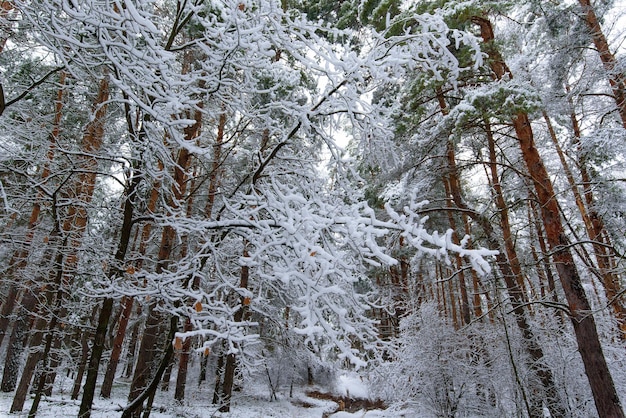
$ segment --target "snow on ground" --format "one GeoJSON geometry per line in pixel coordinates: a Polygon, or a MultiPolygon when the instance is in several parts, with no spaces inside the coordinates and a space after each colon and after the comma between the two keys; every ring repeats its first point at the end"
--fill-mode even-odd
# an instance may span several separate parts
{"type": "MultiPolygon", "coordinates": [[[[217,406],[211,404],[212,388],[207,385],[200,388],[194,385],[189,385],[189,394],[182,406],[173,400],[173,384],[168,392],[157,392],[150,418],[319,418],[336,410],[338,405],[332,401],[308,397],[305,392],[313,390],[325,392],[326,388],[314,387],[294,387],[293,397],[289,398],[289,388],[286,387],[277,392],[278,401],[269,402],[269,391],[266,385],[248,385],[243,392],[237,392],[233,394],[231,413],[220,413],[217,406]]],[[[69,391],[54,391],[53,396],[42,400],[36,417],[43,418],[57,418],[76,417],[81,400],[71,400],[69,391]]],[[[121,407],[125,406],[130,382],[117,381],[113,391],[112,398],[107,400],[96,397],[92,414],[92,418],[105,418],[120,417],[121,407]]],[[[339,395],[348,395],[354,398],[367,398],[368,393],[366,384],[357,376],[340,376],[337,382],[335,393],[339,395]]],[[[332,418],[385,418],[418,417],[419,415],[397,411],[366,411],[362,410],[353,413],[337,412],[328,416],[332,418]]],[[[0,393],[0,417],[27,418],[32,399],[28,400],[22,413],[18,414],[8,414],[14,393],[0,393]]]]}
{"type": "Polygon", "coordinates": [[[348,397],[364,399],[369,399],[369,392],[366,384],[360,376],[356,375],[341,375],[338,379],[336,391],[339,395],[348,397]]]}

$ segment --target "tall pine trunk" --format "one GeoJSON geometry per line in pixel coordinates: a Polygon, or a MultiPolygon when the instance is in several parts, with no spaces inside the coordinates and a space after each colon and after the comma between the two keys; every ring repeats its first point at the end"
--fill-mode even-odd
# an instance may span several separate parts
{"type": "MultiPolygon", "coordinates": [[[[9,286],[8,292],[0,311],[0,345],[1,345],[10,321],[10,316],[14,309],[17,300],[19,296],[17,275],[26,267],[28,254],[35,234],[36,227],[39,222],[41,210],[41,203],[45,193],[40,189],[37,194],[28,222],[27,231],[20,248],[16,250],[9,264],[9,270],[5,273],[7,277],[14,277],[9,286]]],[[[56,99],[54,103],[54,115],[51,133],[49,136],[49,144],[44,165],[41,176],[42,183],[50,176],[50,164],[54,157],[56,146],[60,131],[65,87],[65,83],[67,75],[65,71],[60,72],[59,83],[60,87],[57,93],[56,99]]],[[[2,2],[3,8],[5,4],[11,4],[8,2],[2,2]]]]}
{"type": "MultiPolygon", "coordinates": [[[[230,412],[231,401],[236,367],[236,355],[233,353],[228,353],[226,356],[223,381],[221,393],[222,397],[219,412],[230,412]]],[[[248,298],[241,296],[239,299],[240,305],[234,315],[233,321],[236,323],[242,322],[247,311],[248,302],[248,298]]],[[[241,267],[241,268],[239,289],[248,289],[249,283],[249,267],[245,265],[241,267]]],[[[248,256],[245,241],[244,243],[244,247],[243,258],[248,256]]]]}
{"type": "MultiPolygon", "coordinates": [[[[517,259],[516,251],[513,245],[507,247],[505,242],[505,249],[497,254],[496,261],[507,289],[510,299],[516,324],[524,339],[523,346],[531,361],[528,366],[538,378],[545,395],[542,397],[540,390],[532,390],[533,396],[528,399],[528,413],[530,417],[543,417],[543,401],[545,401],[553,416],[564,416],[565,412],[563,403],[557,390],[551,370],[545,365],[544,354],[530,326],[525,309],[528,304],[528,298],[522,287],[521,268],[515,270],[510,258],[517,259]]],[[[449,141],[446,155],[448,167],[448,175],[451,196],[457,207],[464,210],[483,230],[491,248],[501,248],[502,246],[489,218],[483,214],[469,209],[462,196],[461,185],[456,164],[455,149],[449,141]]],[[[443,113],[447,113],[447,108],[442,96],[438,95],[439,102],[443,113]]]]}
{"type": "Polygon", "coordinates": [[[588,29],[593,42],[598,52],[601,61],[607,73],[607,77],[613,92],[614,99],[624,128],[626,128],[626,74],[615,56],[610,49],[606,38],[600,25],[590,0],[578,0],[584,12],[584,22],[588,29]]]}
{"type": "MultiPolygon", "coordinates": [[[[546,234],[546,239],[552,253],[557,272],[569,306],[569,314],[574,329],[579,350],[593,395],[599,417],[619,418],[624,416],[614,383],[603,353],[594,318],[570,249],[570,244],[564,230],[556,197],[550,177],[536,147],[530,121],[526,112],[519,111],[512,121],[523,159],[532,179],[537,199],[541,209],[541,216],[546,234]]],[[[479,26],[492,71],[498,80],[502,80],[505,76],[513,77],[494,44],[494,35],[491,23],[486,17],[475,16],[471,19],[479,26]]]]}

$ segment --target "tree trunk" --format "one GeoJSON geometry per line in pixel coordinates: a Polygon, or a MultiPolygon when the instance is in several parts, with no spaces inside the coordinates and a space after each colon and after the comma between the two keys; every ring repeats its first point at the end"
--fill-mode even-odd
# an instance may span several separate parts
{"type": "Polygon", "coordinates": [[[163,357],[149,385],[126,407],[124,409],[121,417],[124,418],[138,417],[140,416],[143,403],[146,399],[149,399],[147,409],[143,417],[148,418],[150,410],[158,384],[165,370],[170,363],[173,355],[173,344],[171,343],[178,327],[178,321],[176,316],[171,316],[169,323],[169,330],[166,336],[165,335],[166,344],[163,357]]]}
{"type": "MultiPolygon", "coordinates": [[[[84,374],[86,368],[89,355],[89,341],[91,337],[92,332],[82,332],[80,340],[81,348],[81,355],[77,372],[74,382],[71,398],[73,400],[77,400],[79,396],[80,391],[84,374]]],[[[92,324],[95,319],[92,316],[92,324]]],[[[94,317],[96,313],[94,309],[94,317]]]]}
{"type": "MultiPolygon", "coordinates": [[[[174,356],[173,355],[171,360],[164,371],[161,383],[161,391],[165,392],[169,391],[169,386],[171,378],[173,368],[176,362],[176,360],[174,356]]],[[[151,406],[151,404],[149,404],[147,409],[149,410],[151,406]]]]}
{"type": "MultiPolygon", "coordinates": [[[[57,374],[57,371],[62,362],[62,358],[59,352],[62,346],[65,337],[64,333],[58,333],[54,338],[53,344],[50,351],[50,360],[47,369],[46,375],[45,384],[43,388],[43,395],[48,396],[48,397],[52,395],[52,391],[57,374]]],[[[62,313],[64,314],[58,318],[64,318],[67,313],[62,313]]]]}
{"type": "MultiPolygon", "coordinates": [[[[469,302],[465,277],[463,270],[463,263],[462,258],[458,253],[455,257],[457,273],[459,278],[460,301],[461,317],[463,321],[463,325],[467,325],[471,322],[471,318],[469,302]]],[[[444,184],[446,191],[446,203],[447,207],[452,208],[453,204],[450,192],[450,188],[449,181],[444,180],[444,184]]],[[[452,211],[448,211],[448,219],[450,227],[453,231],[457,231],[456,224],[452,211]]],[[[460,241],[456,232],[454,232],[452,238],[454,243],[458,245],[460,241]]]]}
{"type": "Polygon", "coordinates": [[[513,239],[513,235],[510,223],[508,207],[505,199],[503,190],[497,168],[496,146],[495,141],[489,120],[486,118],[483,120],[485,129],[489,152],[489,168],[491,181],[490,183],[493,193],[496,207],[498,211],[506,255],[509,263],[514,274],[518,286],[521,292],[527,294],[523,272],[519,260],[513,239]]]}
{"type": "MultiPolygon", "coordinates": [[[[28,342],[31,349],[28,355],[13,401],[11,408],[11,412],[19,412],[23,407],[31,382],[37,364],[41,357],[40,345],[43,339],[43,331],[46,325],[46,318],[42,315],[38,315],[34,320],[33,330],[28,342]]],[[[65,242],[59,244],[60,226],[58,220],[54,225],[53,231],[51,232],[49,241],[44,252],[42,266],[49,268],[51,275],[56,274],[58,278],[63,276],[63,271],[61,266],[63,259],[63,252],[60,247],[65,247],[65,242]]],[[[52,302],[54,299],[54,293],[49,284],[58,281],[54,278],[42,279],[31,282],[32,288],[26,292],[21,306],[28,308],[28,312],[32,313],[38,310],[43,310],[43,306],[38,301],[39,299],[52,302]],[[38,284],[43,290],[39,290],[35,285],[37,281],[43,281],[38,284]]],[[[14,332],[18,330],[14,326],[14,332]]]]}
{"type": "MultiPolygon", "coordinates": [[[[226,355],[226,363],[224,369],[224,376],[222,388],[222,397],[221,401],[220,412],[230,412],[230,407],[235,373],[236,365],[236,357],[234,353],[230,353],[226,355]]],[[[233,321],[237,323],[242,321],[247,310],[246,297],[245,299],[242,295],[239,300],[241,305],[234,315],[233,321]]],[[[241,267],[240,282],[239,288],[244,289],[248,289],[249,275],[249,267],[245,265],[241,267]]],[[[245,241],[244,246],[243,257],[247,257],[248,255],[245,241]]]]}
{"type": "MultiPolygon", "coordinates": [[[[189,357],[190,357],[192,338],[187,338],[183,343],[182,350],[180,354],[177,375],[174,399],[180,402],[184,401],[187,377],[189,357]]],[[[190,319],[186,318],[183,330],[184,332],[188,332],[192,330],[192,325],[190,319]]]]}
{"type": "MultiPolygon", "coordinates": [[[[10,409],[10,413],[14,413],[21,412],[28,394],[33,376],[37,365],[41,359],[42,355],[42,351],[36,351],[34,352],[30,352],[28,356],[22,372],[18,386],[14,395],[13,401],[10,409]]],[[[46,320],[40,317],[35,322],[33,333],[30,338],[29,345],[32,347],[39,347],[43,341],[44,329],[46,325],[46,320]]]]}
{"type": "Polygon", "coordinates": [[[601,417],[624,417],[617,392],[602,350],[594,318],[571,253],[569,247],[569,242],[563,228],[559,214],[558,206],[550,178],[535,146],[530,123],[525,113],[519,113],[514,120],[514,127],[519,140],[523,158],[532,177],[537,198],[541,208],[541,215],[546,231],[546,238],[553,254],[553,258],[570,310],[570,316],[575,332],[579,350],[592,391],[597,410],[601,417]]]}
{"type": "Polygon", "coordinates": [[[112,387],[122,350],[123,343],[129,319],[131,315],[134,302],[134,298],[131,296],[126,296],[121,300],[122,310],[118,323],[117,332],[113,341],[113,345],[111,355],[104,378],[101,388],[100,396],[106,399],[110,398],[112,387]]]}
{"type": "MultiPolygon", "coordinates": [[[[79,413],[79,418],[89,418],[96,386],[100,362],[104,349],[109,322],[114,306],[114,300],[109,297],[103,301],[94,338],[93,346],[86,377],[79,413]]],[[[106,274],[110,277],[119,276],[132,273],[124,272],[122,267],[125,260],[132,233],[136,193],[138,187],[142,180],[141,170],[143,166],[143,161],[133,161],[133,170],[132,175],[129,179],[125,193],[122,222],[117,250],[114,257],[115,263],[106,274]]],[[[138,132],[127,117],[129,135],[135,141],[140,141],[144,139],[145,132],[141,128],[138,132]]],[[[144,122],[149,118],[144,117],[144,122]]]]}
{"type": "Polygon", "coordinates": [[[28,337],[28,331],[31,325],[31,316],[36,306],[37,296],[30,289],[25,291],[21,302],[21,306],[8,341],[2,380],[0,384],[0,391],[5,392],[11,392],[15,389],[20,370],[24,345],[28,337]]]}
{"type": "Polygon", "coordinates": [[[230,412],[232,393],[233,386],[236,366],[236,357],[234,353],[230,353],[226,355],[226,360],[224,370],[224,376],[222,388],[222,396],[221,405],[219,409],[220,412],[230,412]]]}
{"type": "Polygon", "coordinates": [[[626,74],[623,69],[619,64],[615,56],[610,50],[607,40],[601,28],[590,0],[578,0],[581,6],[585,15],[584,20],[604,67],[607,72],[607,77],[613,91],[614,98],[624,128],[626,128],[626,74]]]}
{"type": "MultiPolygon", "coordinates": [[[[613,310],[614,315],[619,324],[620,334],[622,340],[626,339],[626,308],[618,296],[621,291],[618,278],[613,273],[609,255],[603,241],[602,232],[604,228],[602,220],[594,210],[589,211],[580,193],[572,172],[558,141],[553,127],[549,117],[544,110],[543,115],[546,122],[550,136],[555,147],[565,174],[575,199],[576,205],[579,210],[587,235],[592,242],[595,257],[603,287],[607,298],[613,310]]],[[[593,198],[591,190],[585,192],[587,199],[587,204],[593,208],[593,198]]],[[[583,167],[584,174],[583,175],[583,180],[585,187],[589,187],[590,180],[583,167]]],[[[573,122],[575,126],[575,132],[579,135],[576,118],[573,115],[573,122]]],[[[576,134],[574,138],[579,138],[576,134]]]]}
{"type": "MultiPolygon", "coordinates": [[[[13,281],[9,285],[6,297],[5,298],[0,309],[0,346],[1,346],[8,329],[11,321],[11,316],[13,312],[15,307],[15,303],[20,296],[20,292],[18,291],[18,287],[13,281]]],[[[14,276],[9,270],[7,276],[14,276]]]]}
{"type": "Polygon", "coordinates": [[[198,388],[202,383],[202,382],[206,381],[206,376],[207,372],[208,360],[210,355],[211,354],[207,353],[202,355],[200,362],[200,370],[198,378],[198,388]]]}
{"type": "MultiPolygon", "coordinates": [[[[104,398],[109,398],[117,369],[128,325],[132,312],[132,308],[134,304],[134,298],[131,296],[125,296],[122,300],[121,305],[123,306],[118,324],[117,332],[113,341],[113,345],[111,355],[101,388],[101,396],[104,398]]],[[[147,223],[143,228],[140,238],[138,252],[140,256],[145,255],[147,243],[149,240],[152,229],[152,223],[147,223]]],[[[147,208],[148,213],[154,212],[159,194],[160,182],[157,181],[152,188],[149,197],[147,208]]],[[[129,357],[134,356],[134,349],[136,342],[136,334],[131,343],[129,357]]],[[[136,264],[137,269],[141,268],[142,262],[141,257],[136,264]]],[[[132,370],[132,365],[128,367],[132,370]]],[[[138,309],[142,309],[139,305],[138,309]]]]}
{"type": "MultiPolygon", "coordinates": [[[[20,249],[16,250],[9,264],[11,266],[5,274],[9,277],[15,277],[16,280],[10,283],[7,296],[2,306],[0,314],[0,345],[1,345],[10,321],[10,316],[14,309],[15,303],[18,298],[18,281],[16,275],[26,267],[29,250],[35,234],[35,230],[38,223],[41,211],[41,202],[44,197],[42,190],[38,190],[36,199],[29,218],[27,227],[27,231],[20,249]]],[[[57,93],[54,108],[54,115],[52,128],[49,138],[49,144],[46,156],[46,160],[42,171],[41,178],[42,182],[46,180],[50,174],[50,163],[54,156],[57,142],[60,131],[66,76],[66,71],[60,73],[59,83],[60,87],[57,93]]],[[[2,17],[4,10],[4,6],[11,3],[4,0],[1,15],[2,17]]]]}
{"type": "MultiPolygon", "coordinates": [[[[528,299],[526,294],[519,285],[522,281],[513,269],[505,249],[496,255],[496,261],[505,283],[510,298],[515,320],[524,340],[524,348],[531,360],[528,366],[537,376],[545,392],[545,400],[553,416],[565,416],[563,405],[555,385],[552,373],[544,363],[544,356],[543,351],[532,331],[526,317],[524,307],[528,305],[528,299]]],[[[502,245],[489,219],[483,214],[469,209],[462,197],[461,184],[459,179],[454,147],[449,143],[447,150],[448,177],[449,179],[451,196],[457,207],[466,210],[467,215],[473,219],[483,229],[490,247],[501,249],[502,245]]],[[[538,393],[529,399],[529,408],[528,413],[530,417],[543,417],[542,396],[538,393]]],[[[511,256],[517,259],[514,247],[507,249],[513,252],[511,256]]],[[[441,111],[446,112],[445,103],[441,111]]]]}
{"type": "MultiPolygon", "coordinates": [[[[617,393],[602,350],[594,318],[570,249],[560,216],[560,212],[551,180],[535,145],[530,121],[527,114],[521,111],[513,119],[513,125],[528,172],[531,176],[535,190],[537,200],[541,209],[541,216],[545,229],[547,242],[553,254],[553,260],[569,306],[570,314],[580,352],[599,416],[615,418],[625,417],[617,393]]],[[[497,79],[502,80],[506,76],[513,77],[495,46],[493,29],[490,21],[483,17],[474,16],[472,20],[479,25],[487,54],[489,55],[491,68],[497,79]]]]}
{"type": "MultiPolygon", "coordinates": [[[[156,304],[153,304],[150,309],[143,336],[141,342],[139,353],[130,392],[128,398],[131,403],[143,393],[152,374],[156,345],[159,333],[158,325],[164,320],[163,315],[156,308],[156,304]]],[[[176,235],[176,232],[172,226],[167,225],[163,228],[160,246],[157,258],[156,274],[161,274],[167,267],[176,235]]],[[[188,166],[190,155],[186,149],[182,149],[179,153],[178,162],[174,175],[175,183],[173,186],[174,199],[172,203],[175,207],[181,199],[185,192],[185,170],[188,166]]],[[[133,415],[138,417],[141,413],[141,406],[133,409],[133,415]]]]}
{"type": "Polygon", "coordinates": [[[225,356],[223,353],[219,353],[217,360],[217,363],[215,373],[215,382],[213,394],[212,404],[216,404],[220,403],[221,393],[222,381],[224,362],[225,356]]]}
{"type": "MultiPolygon", "coordinates": [[[[126,366],[124,374],[124,378],[129,378],[133,375],[137,348],[137,344],[139,340],[139,322],[138,321],[131,327],[132,331],[130,337],[130,343],[128,348],[128,352],[126,360],[126,366]]],[[[143,309],[141,304],[137,304],[136,318],[140,318],[142,315],[142,309],[143,309]]]]}
{"type": "MultiPolygon", "coordinates": [[[[157,354],[162,328],[161,324],[167,320],[157,308],[156,304],[153,304],[150,309],[141,341],[133,378],[128,399],[131,403],[143,393],[154,376],[158,360],[157,354]]],[[[137,408],[133,414],[134,417],[139,417],[141,413],[141,408],[137,408]]]]}
{"type": "MultiPolygon", "coordinates": [[[[475,318],[481,318],[483,314],[482,309],[482,303],[480,295],[481,293],[481,285],[479,281],[478,275],[473,268],[471,271],[472,278],[473,292],[473,310],[475,318]]],[[[466,235],[471,236],[471,228],[470,224],[469,217],[466,213],[463,213],[462,216],[466,235]]],[[[491,316],[491,312],[489,315],[491,316]]]]}
{"type": "MultiPolygon", "coordinates": [[[[588,170],[585,155],[581,155],[578,164],[581,176],[583,189],[583,196],[587,206],[590,225],[588,234],[594,245],[594,251],[598,261],[598,265],[609,274],[603,275],[603,283],[607,298],[612,307],[620,329],[622,339],[626,339],[626,307],[619,296],[623,291],[618,279],[612,272],[614,265],[612,261],[615,251],[611,249],[611,241],[604,227],[604,222],[602,218],[595,208],[595,201],[592,189],[592,180],[588,170]]],[[[572,109],[570,117],[574,133],[574,143],[580,151],[581,145],[580,141],[581,133],[576,115],[572,109]]]]}

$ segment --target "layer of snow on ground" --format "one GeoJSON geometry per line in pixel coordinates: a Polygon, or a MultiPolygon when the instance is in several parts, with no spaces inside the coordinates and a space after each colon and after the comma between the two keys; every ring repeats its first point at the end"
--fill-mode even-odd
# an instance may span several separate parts
{"type": "MultiPolygon", "coordinates": [[[[233,393],[231,413],[218,413],[218,406],[211,404],[212,388],[208,384],[201,387],[189,384],[186,399],[181,405],[173,400],[173,387],[167,392],[157,391],[150,418],[319,418],[336,410],[338,406],[335,402],[308,397],[306,391],[316,391],[327,392],[323,387],[293,387],[293,397],[289,397],[289,386],[281,387],[277,392],[278,401],[269,402],[269,392],[265,384],[248,384],[243,392],[233,393]]],[[[37,414],[37,418],[61,418],[77,416],[80,400],[71,400],[68,391],[56,389],[51,397],[43,398],[37,414]]],[[[103,399],[96,396],[91,418],[112,418],[121,416],[121,407],[126,405],[130,382],[120,379],[115,384],[111,399],[103,399]]],[[[337,380],[335,387],[337,394],[357,398],[368,398],[367,385],[358,376],[344,375],[337,380]]],[[[392,418],[425,416],[408,411],[366,411],[362,410],[353,413],[337,412],[329,416],[333,418],[392,418]]],[[[20,414],[8,414],[13,397],[12,393],[0,393],[0,417],[26,418],[33,399],[27,399],[24,409],[20,414]]]]}
{"type": "Polygon", "coordinates": [[[369,393],[366,382],[364,382],[362,378],[357,375],[341,375],[338,380],[337,386],[337,390],[338,394],[344,396],[349,397],[355,399],[369,399],[369,393]]]}

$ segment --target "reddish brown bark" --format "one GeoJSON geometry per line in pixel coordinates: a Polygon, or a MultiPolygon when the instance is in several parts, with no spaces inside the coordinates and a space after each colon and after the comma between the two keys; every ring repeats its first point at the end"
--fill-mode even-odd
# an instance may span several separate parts
{"type": "MultiPolygon", "coordinates": [[[[525,308],[528,304],[528,297],[519,285],[520,281],[513,269],[506,252],[500,251],[496,256],[496,261],[508,292],[516,324],[524,339],[524,347],[531,360],[530,367],[539,379],[545,393],[545,399],[551,412],[555,416],[561,416],[565,414],[554,380],[552,373],[544,364],[544,354],[527,320],[525,308]]],[[[481,227],[491,248],[501,248],[501,243],[489,219],[484,214],[471,210],[463,200],[461,185],[456,164],[455,150],[452,144],[448,143],[446,156],[451,197],[457,207],[461,209],[481,227]]],[[[528,399],[528,411],[529,417],[543,417],[543,397],[534,390],[535,395],[528,399]]],[[[444,98],[438,95],[442,111],[446,113],[446,106],[441,106],[444,98]]]]}
{"type": "MultiPolygon", "coordinates": [[[[583,159],[580,166],[586,203],[581,195],[571,170],[559,143],[550,119],[544,110],[543,116],[547,124],[549,133],[558,155],[580,214],[588,236],[591,240],[600,278],[607,298],[611,304],[614,315],[618,322],[622,339],[626,339],[626,308],[618,296],[621,290],[618,278],[613,274],[608,249],[603,236],[604,225],[602,219],[593,208],[594,200],[590,185],[591,181],[583,159]]],[[[576,117],[572,114],[572,120],[577,144],[580,133],[576,117]]]]}
{"type": "Polygon", "coordinates": [[[532,177],[537,198],[541,208],[541,215],[546,233],[546,238],[553,254],[554,263],[569,306],[570,316],[587,376],[590,384],[598,412],[601,417],[624,417],[620,402],[602,350],[594,318],[571,253],[569,247],[569,242],[563,228],[555,195],[549,176],[534,144],[534,140],[529,119],[525,113],[519,113],[513,122],[524,160],[532,177]]]}
{"type": "MultiPolygon", "coordinates": [[[[462,325],[466,325],[470,323],[471,319],[470,309],[464,271],[463,270],[463,263],[462,258],[458,253],[455,258],[457,272],[455,273],[459,279],[460,305],[460,310],[462,322],[462,325]]],[[[444,180],[444,185],[447,197],[446,202],[447,206],[451,208],[453,207],[450,191],[449,181],[444,180]]],[[[450,227],[453,231],[457,231],[456,223],[452,211],[447,211],[450,227]]],[[[458,245],[460,241],[456,232],[454,232],[452,238],[454,243],[458,245]]]]}
{"type": "MultiPolygon", "coordinates": [[[[481,292],[482,294],[481,284],[478,275],[473,268],[470,273],[472,277],[473,301],[473,311],[475,318],[481,318],[483,314],[482,309],[481,292]]],[[[469,216],[465,213],[463,213],[462,216],[464,226],[465,234],[471,237],[471,229],[470,220],[469,216]]],[[[489,315],[491,316],[491,312],[489,315]]]]}
{"type": "MultiPolygon", "coordinates": [[[[132,312],[132,308],[134,305],[134,298],[131,296],[125,297],[121,301],[122,309],[119,320],[116,334],[114,340],[110,358],[101,388],[101,396],[109,399],[122,350],[123,343],[126,335],[127,328],[132,312]]],[[[152,223],[148,223],[143,227],[139,241],[138,252],[140,256],[144,256],[146,252],[146,248],[152,229],[152,223]]],[[[149,196],[147,207],[148,213],[152,214],[155,210],[159,194],[160,182],[155,182],[149,196]]],[[[131,268],[131,273],[132,270],[141,268],[143,263],[141,257],[137,262],[135,267],[131,268]]],[[[158,168],[162,169],[162,164],[160,163],[158,168]]]]}
{"type": "MultiPolygon", "coordinates": [[[[25,365],[23,367],[23,371],[10,408],[10,413],[16,413],[22,411],[26,398],[28,394],[33,374],[34,374],[37,364],[41,359],[41,352],[37,351],[28,355],[25,365]]],[[[42,344],[46,322],[45,318],[39,318],[35,321],[34,332],[31,336],[29,343],[32,347],[37,347],[42,344]]]]}
{"type": "MultiPolygon", "coordinates": [[[[28,221],[26,234],[23,240],[22,247],[15,251],[9,264],[10,268],[5,274],[9,277],[15,277],[27,264],[27,259],[41,212],[41,203],[44,197],[42,190],[38,190],[36,198],[28,221]]],[[[50,162],[53,160],[60,131],[66,77],[66,73],[63,70],[60,74],[59,83],[60,87],[54,104],[54,115],[51,132],[49,136],[49,144],[44,165],[41,176],[42,181],[46,180],[50,174],[50,162]]],[[[1,345],[9,323],[9,317],[14,308],[19,295],[18,288],[18,280],[14,280],[10,285],[0,313],[0,343],[1,345]]],[[[11,5],[11,3],[6,1],[2,3],[2,9],[4,10],[5,5],[11,5]]]]}
{"type": "MultiPolygon", "coordinates": [[[[57,234],[61,228],[67,238],[67,245],[63,245],[65,251],[59,251],[57,256],[58,260],[55,264],[55,270],[60,276],[55,282],[55,296],[46,299],[50,301],[56,299],[56,305],[62,308],[61,298],[73,279],[78,259],[78,251],[87,222],[87,210],[86,205],[91,201],[95,186],[97,161],[94,156],[101,146],[104,132],[104,121],[109,96],[108,81],[107,77],[103,77],[100,82],[97,96],[93,104],[94,118],[86,127],[81,144],[81,172],[78,176],[72,190],[74,201],[70,207],[61,227],[57,225],[55,230],[57,234]],[[65,256],[63,261],[58,257],[65,256]]],[[[30,382],[30,377],[25,369],[13,402],[12,411],[19,411],[23,406],[22,390],[27,392],[30,382]]],[[[40,353],[30,353],[26,364],[34,366],[39,361],[40,353]]],[[[55,325],[63,320],[65,310],[61,309],[56,312],[63,315],[59,317],[53,316],[51,323],[55,325]]],[[[45,328],[45,322],[41,329],[45,328]]],[[[51,334],[54,329],[50,329],[51,334]]],[[[40,339],[38,344],[42,344],[40,339]]]]}
{"type": "MultiPolygon", "coordinates": [[[[153,375],[153,371],[158,361],[155,355],[155,350],[158,340],[158,329],[157,325],[165,320],[161,312],[153,305],[150,310],[141,344],[128,400],[134,405],[134,401],[143,393],[153,375]]],[[[177,163],[173,174],[174,182],[172,186],[172,196],[169,201],[172,214],[178,209],[186,193],[187,181],[187,170],[190,166],[191,156],[187,148],[183,148],[178,151],[177,163]]],[[[174,243],[176,236],[176,230],[170,225],[166,225],[163,229],[157,258],[156,273],[161,274],[169,265],[174,243]]],[[[195,123],[185,129],[185,139],[191,143],[200,133],[202,113],[197,110],[194,114],[195,123]]],[[[131,416],[139,416],[142,409],[140,405],[130,411],[131,416]]]]}
{"type": "MultiPolygon", "coordinates": [[[[553,254],[554,263],[569,306],[569,313],[574,329],[580,352],[599,416],[620,418],[624,416],[616,389],[602,350],[594,318],[569,247],[570,243],[565,233],[551,180],[534,142],[533,131],[527,114],[521,111],[516,114],[512,121],[526,167],[532,179],[537,199],[541,209],[541,215],[549,247],[553,254]]],[[[492,71],[498,80],[513,77],[494,45],[494,36],[491,22],[484,17],[475,16],[471,19],[479,25],[492,71]]]]}
{"type": "Polygon", "coordinates": [[[0,391],[5,392],[10,392],[15,389],[20,370],[24,345],[28,336],[28,331],[31,325],[31,317],[37,305],[37,289],[26,290],[23,295],[17,317],[13,324],[13,329],[10,335],[8,342],[6,355],[4,361],[2,380],[0,384],[0,391]]]}
{"type": "MultiPolygon", "coordinates": [[[[191,352],[192,338],[186,338],[183,343],[182,349],[179,356],[175,393],[174,399],[180,402],[184,400],[186,385],[188,368],[188,364],[191,352]]],[[[182,239],[182,246],[180,256],[181,259],[186,256],[188,249],[188,242],[186,234],[182,239]]],[[[188,332],[194,330],[189,316],[184,321],[183,330],[184,332],[188,332]]],[[[193,196],[190,196],[187,203],[187,217],[192,217],[193,200],[193,196]]],[[[192,289],[197,289],[199,285],[199,278],[196,276],[193,280],[192,289]]],[[[202,309],[200,304],[199,305],[195,305],[197,308],[202,309]]],[[[171,366],[167,370],[171,372],[171,366]]],[[[192,191],[194,183],[192,180],[192,191]]],[[[164,380],[163,385],[167,384],[164,380]]],[[[199,300],[195,303],[200,303],[199,300]]]]}
{"type": "MultiPolygon", "coordinates": [[[[131,402],[141,394],[147,386],[153,376],[153,372],[158,361],[156,349],[158,349],[162,328],[162,324],[166,322],[164,315],[160,312],[155,303],[150,309],[141,341],[129,396],[131,402]]],[[[139,408],[133,416],[140,416],[141,410],[139,408]]]]}
{"type": "Polygon", "coordinates": [[[585,15],[584,21],[589,30],[592,39],[604,67],[607,72],[608,80],[611,86],[619,114],[624,128],[626,128],[626,73],[619,67],[617,59],[610,49],[606,38],[599,23],[593,7],[590,0],[578,0],[581,6],[585,15]]]}
{"type": "Polygon", "coordinates": [[[525,278],[519,260],[515,246],[510,221],[508,206],[506,202],[497,167],[498,166],[495,141],[489,120],[485,117],[484,123],[489,153],[490,184],[492,189],[497,210],[499,214],[500,226],[502,230],[504,245],[508,261],[515,276],[515,279],[520,291],[526,294],[525,278]]]}
{"type": "MultiPolygon", "coordinates": [[[[186,384],[188,370],[189,356],[190,358],[192,338],[187,338],[183,343],[182,349],[180,355],[177,376],[174,399],[180,402],[184,400],[185,396],[186,384]]],[[[184,332],[190,332],[193,328],[190,319],[186,317],[183,329],[184,332]]]]}
{"type": "Polygon", "coordinates": [[[118,323],[117,331],[113,342],[111,355],[102,385],[100,395],[104,398],[110,398],[112,387],[120,357],[127,326],[131,315],[134,302],[134,298],[131,296],[124,296],[121,302],[122,309],[118,323]]]}

